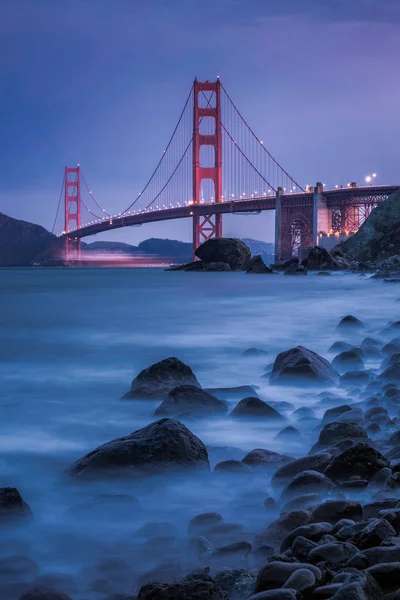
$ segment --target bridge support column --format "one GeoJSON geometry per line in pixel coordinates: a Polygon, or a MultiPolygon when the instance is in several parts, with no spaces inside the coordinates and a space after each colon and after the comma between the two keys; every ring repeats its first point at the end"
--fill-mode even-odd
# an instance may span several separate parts
{"type": "MultiPolygon", "coordinates": [[[[64,188],[64,197],[65,221],[64,234],[68,234],[73,229],[77,229],[81,227],[81,178],[80,167],[78,164],[76,168],[65,167],[64,188]]],[[[74,238],[72,239],[65,236],[65,264],[79,264],[81,259],[81,242],[80,238],[74,238]]]]}
{"type": "Polygon", "coordinates": [[[317,181],[314,191],[313,219],[312,244],[318,247],[320,239],[320,232],[328,233],[332,227],[330,227],[329,210],[327,204],[327,200],[323,193],[323,184],[317,181]]]}
{"type": "Polygon", "coordinates": [[[202,215],[193,217],[193,256],[195,251],[201,244],[214,237],[222,237],[222,214],[215,214],[213,215],[202,215]]]}
{"type": "Polygon", "coordinates": [[[283,194],[283,188],[279,187],[276,193],[275,219],[275,253],[274,260],[275,264],[280,264],[282,257],[282,224],[281,201],[281,197],[283,194]]]}

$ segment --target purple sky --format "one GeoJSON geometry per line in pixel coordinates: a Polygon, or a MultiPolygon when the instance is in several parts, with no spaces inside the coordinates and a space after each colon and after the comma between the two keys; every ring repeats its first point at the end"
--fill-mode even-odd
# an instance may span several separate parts
{"type": "MultiPolygon", "coordinates": [[[[301,184],[313,184],[317,179],[331,185],[362,180],[370,171],[378,174],[377,183],[400,183],[400,164],[397,147],[400,136],[399,102],[400,94],[398,33],[400,24],[399,0],[70,0],[61,3],[53,0],[0,0],[0,107],[1,113],[0,212],[52,227],[65,164],[80,163],[97,199],[111,212],[119,212],[132,201],[155,166],[175,124],[194,77],[213,80],[218,74],[237,105],[268,149],[301,184]]],[[[134,243],[152,236],[190,240],[191,224],[183,220],[120,230],[96,239],[114,239],[134,243]]],[[[272,212],[257,216],[224,218],[224,234],[273,241],[272,212]]]]}

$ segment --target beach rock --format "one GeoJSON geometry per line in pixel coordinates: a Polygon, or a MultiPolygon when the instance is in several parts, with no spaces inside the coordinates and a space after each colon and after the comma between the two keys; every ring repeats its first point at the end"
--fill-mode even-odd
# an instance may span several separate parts
{"type": "Polygon", "coordinates": [[[331,385],[337,385],[339,378],[339,373],[332,367],[328,361],[314,352],[302,346],[298,346],[287,351],[282,352],[276,357],[270,379],[270,383],[275,384],[292,384],[304,381],[306,384],[331,385]]]}
{"type": "Polygon", "coordinates": [[[286,276],[304,276],[308,274],[307,270],[304,266],[296,264],[289,266],[284,272],[285,277],[286,276]]]}
{"type": "Polygon", "coordinates": [[[363,510],[361,504],[358,502],[346,500],[329,500],[315,507],[312,511],[312,516],[316,522],[321,521],[332,523],[336,523],[343,519],[350,519],[354,521],[360,521],[363,516],[363,510]]]}
{"type": "Polygon", "coordinates": [[[242,462],[251,467],[257,467],[267,469],[276,467],[287,463],[293,460],[291,457],[287,456],[265,449],[254,449],[247,454],[242,460],[242,462]]]}
{"type": "Polygon", "coordinates": [[[312,450],[321,449],[325,447],[333,446],[344,440],[358,440],[363,441],[368,439],[367,434],[363,428],[356,424],[350,423],[341,423],[336,421],[326,424],[320,433],[318,440],[312,450]]]}
{"type": "Polygon", "coordinates": [[[358,553],[358,550],[356,546],[347,542],[333,542],[335,543],[330,543],[319,545],[310,552],[308,559],[311,563],[315,563],[324,562],[331,568],[335,570],[345,565],[349,559],[358,553]]]}
{"type": "Polygon", "coordinates": [[[232,271],[231,266],[226,262],[220,261],[208,263],[204,263],[204,261],[203,260],[204,269],[205,271],[212,272],[228,272],[232,271]]]}
{"type": "Polygon", "coordinates": [[[282,514],[295,510],[300,509],[307,509],[314,506],[320,501],[320,494],[316,493],[306,493],[308,494],[303,494],[294,497],[287,502],[282,508],[281,513],[282,514]]]}
{"type": "Polygon", "coordinates": [[[368,384],[370,380],[370,375],[369,371],[361,370],[351,371],[347,372],[340,377],[340,386],[346,388],[359,387],[364,386],[368,384]]]}
{"type": "Polygon", "coordinates": [[[331,462],[325,470],[325,475],[336,482],[342,482],[348,480],[354,476],[368,481],[382,468],[389,466],[389,461],[377,450],[367,443],[363,442],[358,442],[337,456],[333,458],[331,462]]]}
{"type": "Polygon", "coordinates": [[[170,416],[187,415],[199,417],[212,416],[217,416],[222,415],[228,412],[228,407],[226,403],[201,388],[191,385],[183,385],[172,389],[169,393],[167,397],[155,411],[155,416],[170,416]]]}
{"type": "Polygon", "coordinates": [[[274,272],[270,267],[266,266],[261,256],[257,255],[251,258],[246,265],[246,274],[273,274],[274,272]]]}
{"type": "Polygon", "coordinates": [[[20,600],[71,600],[70,596],[66,594],[60,592],[46,587],[36,587],[30,590],[29,590],[20,597],[20,600]]]}
{"type": "Polygon", "coordinates": [[[348,411],[352,410],[352,408],[348,405],[342,405],[326,410],[322,418],[322,423],[323,425],[328,423],[335,422],[336,422],[338,417],[342,414],[348,411]]]}
{"type": "Polygon", "coordinates": [[[310,593],[316,587],[317,581],[315,575],[308,569],[299,569],[292,574],[283,586],[282,590],[286,588],[290,589],[295,590],[304,596],[310,593]]]}
{"type": "Polygon", "coordinates": [[[305,471],[296,475],[283,491],[281,497],[282,500],[286,500],[304,493],[329,493],[334,495],[339,493],[337,486],[326,476],[318,472],[309,470],[310,471],[305,471]]]}
{"type": "Polygon", "coordinates": [[[334,270],[339,268],[338,261],[334,258],[330,252],[323,248],[318,246],[314,246],[310,251],[307,257],[302,261],[301,265],[310,270],[334,270]]]}
{"type": "Polygon", "coordinates": [[[214,578],[215,584],[228,594],[230,600],[241,600],[244,598],[248,598],[254,591],[256,580],[256,576],[251,572],[245,569],[229,569],[225,568],[215,574],[214,578]]]}
{"type": "Polygon", "coordinates": [[[337,422],[353,423],[361,425],[365,423],[365,419],[363,411],[359,409],[352,409],[354,410],[347,411],[343,413],[337,418],[337,422]]]}
{"type": "Polygon", "coordinates": [[[2,524],[22,520],[29,519],[33,516],[29,505],[25,502],[16,488],[9,487],[0,488],[0,523],[2,524]]]}
{"type": "Polygon", "coordinates": [[[346,580],[340,586],[332,598],[332,600],[384,600],[384,596],[382,590],[376,582],[372,575],[367,572],[361,572],[354,570],[346,580]]]}
{"type": "Polygon", "coordinates": [[[281,414],[264,401],[257,397],[248,397],[241,400],[232,411],[231,416],[234,417],[248,417],[278,420],[282,420],[283,418],[281,414]]]}
{"type": "Polygon", "coordinates": [[[221,473],[229,473],[242,474],[247,475],[251,473],[250,467],[242,462],[237,460],[227,460],[219,463],[214,467],[214,472],[221,473]]]}
{"type": "Polygon", "coordinates": [[[400,581],[400,562],[394,562],[392,563],[384,563],[372,566],[367,569],[367,572],[372,575],[377,583],[385,593],[398,590],[400,587],[399,583],[400,581]]]}
{"type": "Polygon", "coordinates": [[[132,382],[130,391],[125,394],[123,398],[130,399],[140,399],[161,400],[165,399],[170,391],[176,387],[186,385],[201,387],[190,367],[175,357],[170,357],[152,365],[146,369],[142,370],[132,382]]]}
{"type": "Polygon", "coordinates": [[[253,387],[248,385],[243,386],[230,387],[222,388],[206,388],[206,391],[211,394],[222,400],[239,400],[243,399],[247,397],[259,397],[256,391],[253,387]]]}
{"type": "Polygon", "coordinates": [[[343,331],[358,331],[363,329],[364,328],[364,324],[357,318],[352,315],[348,315],[344,317],[343,317],[339,323],[337,327],[338,330],[343,331]]]}
{"type": "Polygon", "coordinates": [[[218,586],[210,576],[204,573],[189,575],[183,579],[171,582],[154,581],[141,587],[136,600],[228,600],[228,594],[218,586]]]}
{"type": "Polygon", "coordinates": [[[275,437],[275,439],[283,441],[287,440],[286,441],[294,443],[302,440],[302,436],[297,428],[296,428],[292,426],[287,426],[287,427],[280,431],[275,437]]]}
{"type": "Polygon", "coordinates": [[[391,537],[396,535],[396,531],[386,519],[376,519],[371,522],[363,529],[356,534],[352,541],[362,550],[379,546],[382,542],[391,537]]]}
{"type": "Polygon", "coordinates": [[[192,535],[196,535],[205,531],[211,527],[215,525],[223,522],[223,518],[221,514],[214,512],[208,513],[201,513],[192,518],[188,526],[188,532],[192,535]]]}
{"type": "Polygon", "coordinates": [[[308,563],[293,563],[273,561],[266,564],[260,571],[258,575],[255,590],[256,593],[282,587],[288,580],[292,574],[301,569],[308,569],[314,576],[317,582],[321,581],[322,577],[322,571],[317,567],[308,563]]]}
{"type": "Polygon", "coordinates": [[[364,364],[358,354],[353,350],[349,350],[340,353],[334,358],[332,362],[332,366],[341,373],[351,370],[359,370],[364,369],[364,364]]]}
{"type": "Polygon", "coordinates": [[[351,350],[352,346],[350,343],[343,341],[335,341],[330,347],[328,351],[338,353],[346,351],[351,350]]]}
{"type": "Polygon", "coordinates": [[[257,348],[253,347],[254,348],[250,348],[246,349],[243,353],[243,356],[250,357],[257,357],[264,356],[268,354],[268,352],[262,349],[257,348]]]}
{"type": "Polygon", "coordinates": [[[305,471],[313,470],[311,471],[323,472],[330,462],[332,458],[331,453],[321,453],[303,457],[291,461],[279,468],[274,475],[271,482],[273,487],[278,487],[283,486],[296,475],[305,471]]]}
{"type": "Polygon", "coordinates": [[[291,547],[291,552],[294,557],[301,562],[306,562],[309,554],[313,548],[317,547],[316,543],[302,536],[298,535],[294,540],[291,547]]]}
{"type": "Polygon", "coordinates": [[[186,426],[174,419],[165,418],[155,422],[125,437],[116,439],[101,446],[77,461],[69,470],[69,475],[75,478],[95,477],[115,475],[121,472],[126,476],[135,477],[142,475],[166,473],[181,470],[209,470],[209,465],[207,449],[201,440],[194,435],[186,426]]]}
{"type": "Polygon", "coordinates": [[[264,591],[251,596],[248,600],[300,600],[302,597],[296,590],[292,589],[274,589],[272,590],[264,591]]]}
{"type": "Polygon", "coordinates": [[[284,539],[279,550],[283,553],[289,549],[290,549],[296,538],[300,537],[304,539],[310,540],[313,542],[318,542],[325,534],[329,534],[333,530],[331,523],[317,522],[316,523],[312,523],[298,527],[289,533],[284,539]]]}
{"type": "Polygon", "coordinates": [[[245,268],[251,257],[251,252],[248,246],[243,241],[232,238],[213,238],[201,244],[196,250],[195,254],[202,262],[206,264],[218,262],[223,262],[229,264],[231,270],[241,270],[245,268]]]}
{"type": "Polygon", "coordinates": [[[271,544],[279,547],[283,540],[290,532],[299,527],[314,522],[310,512],[305,510],[296,510],[282,515],[278,519],[274,521],[256,537],[256,545],[259,546],[267,544],[271,544]]]}

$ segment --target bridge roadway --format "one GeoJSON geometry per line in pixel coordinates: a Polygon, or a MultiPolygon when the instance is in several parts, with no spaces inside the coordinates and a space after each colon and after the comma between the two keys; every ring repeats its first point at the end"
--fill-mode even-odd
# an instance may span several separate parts
{"type": "MultiPolygon", "coordinates": [[[[195,215],[228,214],[274,210],[276,205],[276,196],[264,196],[263,197],[194,205],[179,206],[162,210],[150,210],[141,212],[137,214],[126,214],[119,216],[104,218],[63,234],[61,235],[73,239],[81,238],[97,234],[102,232],[129,226],[137,226],[148,223],[185,218],[189,218],[195,215]]],[[[396,186],[371,186],[338,188],[323,191],[329,208],[353,205],[354,206],[370,203],[375,205],[400,188],[400,184],[396,186]]],[[[313,203],[314,195],[313,190],[308,192],[285,194],[280,196],[282,204],[296,205],[300,207],[313,203]]]]}

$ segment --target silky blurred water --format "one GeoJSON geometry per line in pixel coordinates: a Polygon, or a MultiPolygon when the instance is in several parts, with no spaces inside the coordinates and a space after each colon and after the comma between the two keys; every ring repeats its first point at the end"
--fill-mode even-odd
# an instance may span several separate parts
{"type": "MultiPolygon", "coordinates": [[[[327,351],[332,342],[341,338],[334,329],[341,317],[351,312],[367,324],[366,331],[350,341],[357,344],[367,335],[379,335],[385,324],[398,318],[400,289],[395,285],[354,275],[292,277],[227,273],[197,273],[167,272],[156,269],[4,269],[0,271],[0,486],[16,486],[34,511],[33,524],[7,533],[9,541],[0,548],[0,557],[17,554],[36,560],[41,574],[56,573],[71,575],[78,586],[74,597],[103,598],[108,592],[91,584],[93,566],[110,555],[134,564],[134,584],[119,576],[119,586],[137,586],[138,577],[168,557],[134,553],[140,545],[134,532],[147,521],[170,521],[182,536],[191,517],[201,511],[220,510],[228,520],[238,520],[237,508],[252,489],[254,503],[259,507],[270,492],[269,478],[255,481],[205,479],[195,481],[183,479],[149,483],[107,483],[76,485],[64,478],[64,470],[83,454],[102,443],[131,432],[152,421],[157,403],[120,400],[135,375],[143,368],[166,357],[174,355],[190,365],[203,387],[254,385],[262,398],[275,402],[286,401],[297,407],[317,404],[316,390],[269,387],[267,378],[261,377],[278,352],[302,344],[332,360],[327,351]],[[106,520],[93,505],[85,515],[77,508],[81,502],[90,502],[98,493],[135,495],[141,504],[140,509],[109,513],[106,520]],[[267,356],[246,358],[241,353],[250,346],[267,350],[267,356]]],[[[259,446],[294,456],[306,454],[318,434],[311,424],[298,425],[303,439],[295,445],[274,440],[278,431],[292,422],[291,409],[281,412],[287,420],[284,425],[242,422],[228,418],[186,421],[186,425],[209,446],[211,462],[227,458],[241,458],[250,450],[259,446]]],[[[241,510],[240,522],[253,529],[268,522],[267,513],[241,510]]],[[[318,417],[324,411],[317,405],[318,417]]]]}

